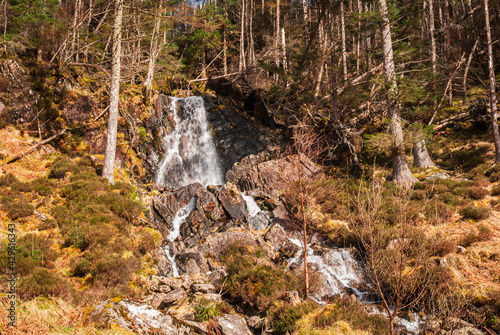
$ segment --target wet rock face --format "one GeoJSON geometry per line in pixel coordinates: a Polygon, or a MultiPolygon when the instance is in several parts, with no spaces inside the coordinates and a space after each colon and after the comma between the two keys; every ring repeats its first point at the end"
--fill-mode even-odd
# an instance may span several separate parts
{"type": "Polygon", "coordinates": [[[245,157],[252,154],[256,155],[264,150],[273,144],[272,135],[269,129],[260,126],[247,115],[240,114],[227,109],[217,110],[219,109],[213,108],[208,115],[208,120],[212,126],[214,139],[217,149],[224,171],[229,170],[235,163],[240,161],[245,157]]]}
{"type": "MultiPolygon", "coordinates": [[[[274,144],[271,131],[265,127],[261,127],[247,115],[242,114],[225,109],[217,108],[210,97],[203,97],[205,107],[208,111],[207,117],[220,160],[219,161],[224,172],[231,168],[234,163],[251,154],[257,154],[274,144]]],[[[138,145],[145,169],[149,172],[145,177],[149,182],[153,179],[164,155],[162,142],[165,136],[171,133],[175,126],[171,108],[171,97],[160,95],[157,99],[151,111],[151,116],[141,125],[145,130],[147,136],[143,136],[143,140],[138,145]]],[[[185,117],[184,110],[179,102],[177,109],[178,116],[181,120],[185,117]]]]}

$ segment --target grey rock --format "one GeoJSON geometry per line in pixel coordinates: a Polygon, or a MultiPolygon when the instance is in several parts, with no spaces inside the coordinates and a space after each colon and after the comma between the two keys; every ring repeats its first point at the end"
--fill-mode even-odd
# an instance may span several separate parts
{"type": "Polygon", "coordinates": [[[464,253],[466,250],[466,248],[462,246],[458,245],[456,248],[456,253],[464,253]]]}
{"type": "Polygon", "coordinates": [[[165,306],[173,303],[187,298],[188,296],[184,289],[179,288],[179,289],[174,290],[167,293],[165,295],[163,299],[162,304],[159,308],[164,308],[165,306]]]}
{"type": "Polygon", "coordinates": [[[176,256],[176,260],[179,267],[184,273],[191,274],[205,273],[209,270],[207,262],[203,254],[198,252],[191,252],[187,253],[183,253],[176,256]]]}
{"type": "Polygon", "coordinates": [[[233,243],[238,242],[246,244],[250,246],[258,246],[254,238],[251,234],[247,232],[235,231],[228,231],[207,237],[204,244],[200,248],[203,255],[208,255],[215,259],[219,259],[220,254],[226,249],[226,247],[233,243]]]}
{"type": "Polygon", "coordinates": [[[249,318],[248,317],[247,323],[249,327],[255,330],[262,328],[263,324],[264,326],[265,319],[258,316],[253,316],[249,318]]]}
{"type": "Polygon", "coordinates": [[[195,194],[204,190],[206,189],[199,183],[194,183],[180,188],[176,194],[176,198],[177,198],[181,206],[182,207],[186,206],[195,194]]]}
{"type": "Polygon", "coordinates": [[[98,305],[90,315],[90,318],[97,327],[106,328],[111,328],[114,324],[138,334],[146,334],[155,333],[168,335],[189,334],[190,330],[186,327],[174,325],[172,317],[149,305],[135,302],[125,299],[114,298],[105,301],[98,305]]]}
{"type": "Polygon", "coordinates": [[[295,291],[286,291],[285,294],[285,301],[293,306],[295,306],[301,303],[301,300],[299,296],[297,291],[293,290],[295,291]]]}
{"type": "Polygon", "coordinates": [[[224,208],[228,213],[230,217],[236,220],[243,220],[247,217],[248,213],[246,203],[240,193],[235,184],[231,182],[227,182],[221,189],[219,192],[219,198],[224,208]]]}
{"type": "Polygon", "coordinates": [[[214,293],[206,293],[204,294],[200,294],[198,297],[198,298],[201,302],[202,300],[205,301],[211,302],[218,303],[222,302],[222,297],[220,294],[214,293]]]}
{"type": "Polygon", "coordinates": [[[214,292],[215,290],[215,286],[211,284],[199,284],[193,283],[191,286],[192,293],[193,292],[198,292],[205,293],[214,292]]]}
{"type": "Polygon", "coordinates": [[[197,322],[188,320],[176,320],[174,319],[176,324],[178,323],[189,328],[194,331],[194,333],[202,335],[206,335],[210,334],[206,325],[202,323],[197,322]]]}
{"type": "Polygon", "coordinates": [[[216,319],[217,324],[223,335],[253,335],[253,334],[248,327],[244,317],[236,314],[226,314],[216,319]]]}
{"type": "Polygon", "coordinates": [[[253,217],[249,219],[249,221],[253,228],[258,231],[263,230],[267,228],[270,222],[269,218],[267,217],[265,213],[261,211],[253,217]]]}
{"type": "Polygon", "coordinates": [[[264,236],[265,240],[269,242],[274,246],[275,250],[279,250],[284,247],[287,243],[288,239],[286,233],[282,227],[278,224],[274,224],[264,236]]]}

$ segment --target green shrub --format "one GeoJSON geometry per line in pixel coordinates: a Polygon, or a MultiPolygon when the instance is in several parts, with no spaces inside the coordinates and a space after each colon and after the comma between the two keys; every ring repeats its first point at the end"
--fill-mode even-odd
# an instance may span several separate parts
{"type": "Polygon", "coordinates": [[[262,312],[268,309],[270,305],[284,295],[285,291],[296,290],[299,285],[296,277],[291,273],[282,268],[267,264],[258,263],[257,251],[250,246],[246,245],[244,241],[237,241],[227,247],[221,257],[222,264],[226,265],[227,277],[226,288],[227,286],[227,293],[235,302],[240,303],[243,308],[247,310],[262,312]]]}
{"type": "Polygon", "coordinates": [[[452,209],[446,204],[442,201],[437,199],[432,199],[427,205],[425,211],[425,215],[427,219],[433,225],[438,225],[448,221],[451,219],[454,213],[452,209]]]}
{"type": "Polygon", "coordinates": [[[465,207],[460,210],[460,213],[464,218],[469,219],[482,220],[487,218],[490,216],[490,212],[488,208],[482,207],[476,207],[472,205],[468,205],[470,206],[465,207]]]}
{"type": "Polygon", "coordinates": [[[13,175],[9,173],[10,174],[5,175],[0,177],[0,186],[9,186],[14,183],[18,182],[17,178],[13,175]]]}
{"type": "Polygon", "coordinates": [[[294,306],[289,304],[286,304],[279,308],[275,308],[270,311],[270,313],[272,320],[272,326],[275,334],[283,335],[288,334],[292,334],[296,329],[295,322],[300,319],[304,315],[310,313],[319,307],[316,303],[309,301],[298,304],[299,305],[294,306]]]}
{"type": "Polygon", "coordinates": [[[24,235],[19,236],[16,242],[17,247],[16,254],[16,258],[17,272],[21,275],[25,275],[32,272],[34,268],[40,267],[53,268],[53,263],[60,254],[51,247],[54,242],[53,239],[44,235],[36,233],[29,233],[24,235]]]}
{"type": "Polygon", "coordinates": [[[25,183],[17,181],[17,182],[12,183],[10,186],[12,191],[18,192],[21,193],[28,193],[32,191],[33,189],[32,185],[29,183],[25,183]]]}
{"type": "Polygon", "coordinates": [[[217,304],[213,302],[209,302],[211,303],[203,303],[196,306],[195,307],[195,320],[199,322],[207,321],[211,319],[214,319],[220,315],[221,313],[218,308],[217,304]]]}
{"type": "Polygon", "coordinates": [[[20,201],[16,201],[10,202],[6,205],[4,205],[4,209],[6,210],[9,217],[13,220],[26,217],[33,215],[34,211],[35,210],[33,206],[25,202],[18,200],[20,201]]]}
{"type": "Polygon", "coordinates": [[[18,293],[22,299],[30,299],[41,296],[52,297],[59,297],[67,299],[71,296],[71,288],[67,281],[55,274],[53,274],[46,269],[42,268],[36,268],[28,276],[21,278],[19,282],[18,293]]]}
{"type": "Polygon", "coordinates": [[[69,158],[66,156],[59,156],[53,163],[50,170],[49,174],[49,178],[53,178],[60,179],[64,178],[65,174],[69,172],[75,174],[82,171],[82,167],[75,163],[69,158]]]}
{"type": "Polygon", "coordinates": [[[326,328],[331,326],[338,321],[345,321],[354,329],[363,330],[375,335],[383,335],[388,334],[387,323],[386,319],[382,316],[378,314],[374,314],[367,312],[363,304],[351,300],[347,298],[336,298],[331,305],[327,306],[323,311],[314,317],[314,326],[318,328],[326,328]]]}
{"type": "Polygon", "coordinates": [[[42,196],[47,196],[54,193],[56,185],[54,182],[46,178],[39,178],[31,182],[32,187],[35,192],[42,196]]]}
{"type": "Polygon", "coordinates": [[[473,199],[478,200],[482,199],[488,195],[489,195],[488,189],[487,191],[486,189],[479,187],[469,187],[468,190],[468,196],[473,199]]]}

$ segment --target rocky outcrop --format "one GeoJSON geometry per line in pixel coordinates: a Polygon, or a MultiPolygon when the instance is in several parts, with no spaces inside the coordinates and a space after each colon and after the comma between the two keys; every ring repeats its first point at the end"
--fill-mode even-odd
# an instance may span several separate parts
{"type": "Polygon", "coordinates": [[[282,158],[274,159],[267,153],[262,153],[256,156],[254,155],[247,156],[239,163],[234,164],[231,170],[226,173],[226,179],[234,183],[241,189],[245,191],[257,189],[270,193],[286,189],[291,181],[295,181],[299,179],[299,172],[304,180],[321,177],[321,169],[313,162],[303,155],[300,156],[300,161],[297,155],[287,156],[282,158]]]}
{"type": "Polygon", "coordinates": [[[183,334],[188,334],[192,331],[187,327],[175,325],[172,317],[149,305],[135,302],[127,299],[114,298],[105,301],[98,305],[90,315],[90,319],[97,327],[104,328],[120,327],[138,334],[150,334],[152,333],[170,335],[183,334]]]}

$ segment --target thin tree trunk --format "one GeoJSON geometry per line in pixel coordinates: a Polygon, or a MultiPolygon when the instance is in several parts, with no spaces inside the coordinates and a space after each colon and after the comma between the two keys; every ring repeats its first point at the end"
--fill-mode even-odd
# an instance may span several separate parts
{"type": "Polygon", "coordinates": [[[463,83],[463,104],[465,105],[467,102],[467,79],[468,73],[472,59],[474,53],[478,45],[479,39],[476,39],[475,43],[467,60],[464,72],[463,83]]]}
{"type": "Polygon", "coordinates": [[[92,20],[93,12],[93,0],[89,0],[89,17],[87,23],[85,38],[84,45],[85,45],[84,54],[84,62],[88,62],[89,47],[88,42],[89,35],[90,31],[90,25],[92,20]]]}
{"type": "Polygon", "coordinates": [[[301,205],[301,211],[303,223],[303,232],[304,254],[303,258],[304,265],[304,269],[305,291],[305,298],[307,299],[309,295],[309,285],[307,255],[307,224],[305,210],[304,196],[304,192],[302,178],[302,171],[301,154],[299,151],[297,157],[298,162],[299,176],[299,189],[301,205]]]}
{"type": "Polygon", "coordinates": [[[2,24],[3,28],[3,35],[6,35],[7,31],[8,22],[7,9],[7,0],[2,0],[1,6],[2,8],[3,14],[2,12],[3,20],[2,24]]]}
{"type": "Polygon", "coordinates": [[[433,4],[433,0],[428,0],[429,10],[429,25],[431,44],[431,53],[432,69],[432,73],[435,75],[437,72],[437,53],[435,37],[434,13],[433,4]]]}
{"type": "Polygon", "coordinates": [[[348,72],[347,65],[346,44],[345,22],[344,13],[344,6],[342,2],[341,2],[340,6],[341,20],[341,29],[342,49],[342,57],[343,73],[343,77],[344,81],[347,81],[348,72]]]}
{"type": "Polygon", "coordinates": [[[224,24],[223,29],[223,67],[224,75],[227,75],[228,73],[227,54],[227,29],[226,24],[224,24]]]}
{"type": "MultiPolygon", "coordinates": [[[[356,74],[358,77],[360,73],[361,59],[361,40],[362,42],[361,33],[361,22],[359,19],[358,24],[358,34],[356,46],[356,52],[357,56],[356,63],[356,74]]],[[[358,14],[361,15],[362,11],[362,5],[361,0],[357,0],[357,6],[358,14]]]]}
{"type": "Polygon", "coordinates": [[[484,0],[485,21],[485,25],[487,38],[488,60],[489,71],[490,91],[490,105],[491,115],[492,129],[494,140],[496,156],[495,163],[500,163],[500,137],[497,116],[496,88],[493,54],[492,42],[490,24],[489,9],[488,4],[488,0],[484,0]]]}
{"type": "Polygon", "coordinates": [[[149,60],[148,61],[148,68],[146,78],[143,84],[145,87],[147,100],[151,92],[153,83],[155,67],[156,62],[158,54],[158,44],[160,27],[161,23],[162,9],[162,0],[160,0],[157,7],[154,25],[151,39],[149,60]]]}
{"type": "Polygon", "coordinates": [[[123,0],[115,0],[115,17],[113,31],[112,62],[112,70],[111,75],[109,112],[106,148],[103,171],[103,177],[107,179],[112,185],[114,182],[114,166],[116,154],[117,132],[119,105],[119,88],[121,64],[121,53],[123,10],[123,0]]]}
{"type": "MultiPolygon", "coordinates": [[[[276,20],[275,25],[276,25],[274,34],[274,38],[275,60],[275,64],[276,68],[279,68],[280,64],[281,55],[280,46],[280,14],[281,16],[280,9],[280,0],[276,0],[276,20]]],[[[275,82],[276,86],[278,84],[278,80],[279,78],[277,72],[275,72],[275,82]]]]}
{"type": "Polygon", "coordinates": [[[239,71],[241,72],[246,68],[245,51],[245,5],[246,1],[242,0],[241,18],[241,22],[240,43],[240,52],[239,71]]]}
{"type": "Polygon", "coordinates": [[[389,17],[386,0],[379,0],[382,19],[380,23],[383,62],[386,78],[389,85],[389,90],[387,94],[387,105],[388,115],[391,121],[390,128],[392,137],[393,163],[393,167],[392,180],[397,183],[406,186],[413,184],[416,180],[409,169],[405,156],[404,139],[400,116],[397,104],[397,86],[395,72],[395,66],[393,56],[392,39],[390,27],[389,17]]]}

